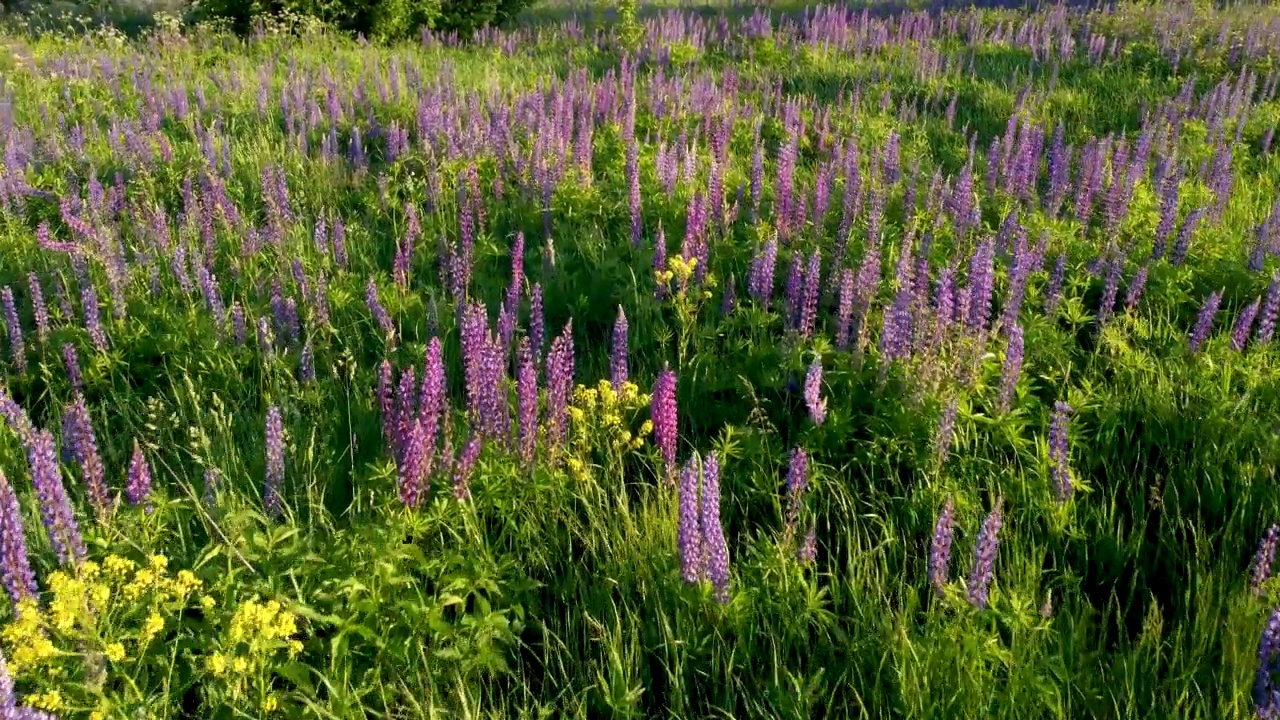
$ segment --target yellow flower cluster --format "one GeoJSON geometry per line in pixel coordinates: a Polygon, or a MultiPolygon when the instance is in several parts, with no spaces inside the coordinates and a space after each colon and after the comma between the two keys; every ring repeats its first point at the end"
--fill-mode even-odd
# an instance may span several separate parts
{"type": "MultiPolygon", "coordinates": [[[[240,694],[249,669],[263,667],[278,650],[285,649],[290,656],[296,656],[302,649],[302,643],[294,637],[298,632],[297,616],[276,600],[262,602],[255,597],[238,605],[227,630],[222,650],[211,654],[206,661],[207,670],[216,677],[227,679],[234,693],[240,694]]],[[[265,713],[274,709],[275,701],[272,697],[263,707],[265,713]]]]}
{"type": "Polygon", "coordinates": [[[696,270],[698,259],[694,257],[687,260],[682,255],[672,255],[667,262],[667,270],[655,270],[655,278],[659,285],[668,286],[674,279],[682,289],[687,285],[689,279],[696,270]]]}
{"type": "Polygon", "coordinates": [[[601,380],[593,387],[577,386],[568,412],[572,431],[571,443],[575,452],[566,459],[566,465],[579,479],[587,476],[587,456],[594,449],[620,454],[636,451],[643,446],[645,438],[653,432],[652,422],[646,419],[637,430],[631,430],[631,423],[638,411],[649,404],[650,396],[641,392],[634,383],[627,382],[616,392],[608,380],[601,380]]]}
{"type": "Polygon", "coordinates": [[[202,585],[191,571],[184,570],[171,577],[167,558],[161,555],[152,556],[144,567],[119,555],[110,555],[101,562],[86,561],[71,569],[52,572],[47,581],[49,599],[46,609],[29,600],[20,604],[16,619],[0,631],[0,637],[8,654],[10,671],[19,677],[39,669],[41,675],[52,676],[62,673],[56,662],[62,657],[74,658],[85,652],[99,653],[113,664],[123,662],[129,655],[125,642],[134,641],[138,656],[163,630],[166,616],[180,610],[202,585]]]}

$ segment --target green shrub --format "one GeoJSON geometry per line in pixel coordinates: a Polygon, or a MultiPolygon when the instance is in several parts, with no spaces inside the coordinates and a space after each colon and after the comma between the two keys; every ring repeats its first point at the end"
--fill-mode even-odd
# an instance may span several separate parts
{"type": "Polygon", "coordinates": [[[309,16],[345,31],[385,40],[414,37],[423,25],[443,33],[455,32],[465,37],[484,27],[506,21],[531,4],[533,0],[195,0],[193,9],[198,18],[224,18],[239,32],[247,32],[255,19],[266,15],[289,14],[309,16]]]}

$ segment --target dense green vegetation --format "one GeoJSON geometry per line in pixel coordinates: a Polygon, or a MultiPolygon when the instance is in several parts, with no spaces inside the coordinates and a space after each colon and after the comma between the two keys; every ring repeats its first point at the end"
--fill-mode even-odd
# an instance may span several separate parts
{"type": "Polygon", "coordinates": [[[505,5],[464,4],[308,3],[298,9],[377,37],[376,18],[425,9],[439,24],[396,45],[271,20],[246,36],[166,25],[139,39],[7,35],[0,142],[0,569],[12,604],[0,603],[0,646],[20,705],[70,717],[1247,718],[1280,707],[1270,683],[1280,623],[1270,567],[1279,523],[1280,357],[1273,335],[1280,308],[1280,162],[1275,155],[1280,14],[1269,6],[904,10],[826,6],[775,14],[739,4],[526,18],[528,25],[464,32],[503,18],[505,5]]]}

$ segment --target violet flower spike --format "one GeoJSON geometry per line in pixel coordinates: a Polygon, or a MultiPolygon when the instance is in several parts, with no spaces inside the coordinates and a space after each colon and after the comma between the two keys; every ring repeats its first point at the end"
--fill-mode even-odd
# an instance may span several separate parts
{"type": "Polygon", "coordinates": [[[266,469],[263,500],[264,508],[268,516],[274,519],[279,517],[282,511],[282,502],[280,493],[285,471],[283,419],[279,407],[274,405],[268,408],[266,416],[265,444],[266,450],[266,469]]]}
{"type": "MultiPolygon", "coordinates": [[[[128,471],[128,479],[126,491],[127,499],[131,505],[138,506],[148,501],[152,490],[152,480],[150,467],[137,440],[134,439],[132,455],[128,471]]],[[[148,502],[147,511],[151,511],[148,502]]]]}
{"type": "Polygon", "coordinates": [[[928,577],[929,583],[939,597],[944,597],[945,586],[949,578],[949,569],[954,533],[954,503],[952,499],[948,498],[938,516],[931,544],[928,562],[928,577]]]}
{"type": "Polygon", "coordinates": [[[698,583],[704,575],[700,504],[701,479],[696,456],[689,459],[680,473],[679,494],[679,519],[677,535],[677,542],[681,560],[681,576],[685,583],[698,583]]]}
{"type": "Polygon", "coordinates": [[[821,358],[817,356],[811,364],[806,374],[804,386],[804,397],[813,423],[819,426],[824,423],[826,416],[827,404],[825,399],[821,397],[822,371],[823,371],[821,358]]]}
{"type": "Polygon", "coordinates": [[[713,452],[703,459],[701,464],[702,484],[699,520],[703,553],[704,573],[710,581],[717,601],[723,604],[728,602],[730,577],[729,568],[729,556],[720,513],[720,471],[717,455],[713,452]]]}
{"type": "Polygon", "coordinates": [[[0,570],[5,588],[10,597],[16,615],[18,603],[24,600],[36,600],[38,591],[36,580],[31,567],[25,540],[22,515],[17,496],[3,472],[0,470],[0,570]]]}
{"type": "Polygon", "coordinates": [[[1278,541],[1280,541],[1280,525],[1271,525],[1264,534],[1251,565],[1250,588],[1255,595],[1261,594],[1263,586],[1271,577],[1278,541]]]}
{"type": "Polygon", "coordinates": [[[1002,500],[998,499],[993,510],[984,521],[977,540],[974,563],[969,578],[967,590],[970,603],[977,609],[986,609],[989,597],[989,587],[993,577],[994,565],[997,555],[1000,531],[1003,525],[1002,500]]]}
{"type": "Polygon", "coordinates": [[[628,380],[628,321],[620,304],[613,330],[613,341],[611,363],[611,381],[614,392],[620,394],[623,386],[628,380]]]}

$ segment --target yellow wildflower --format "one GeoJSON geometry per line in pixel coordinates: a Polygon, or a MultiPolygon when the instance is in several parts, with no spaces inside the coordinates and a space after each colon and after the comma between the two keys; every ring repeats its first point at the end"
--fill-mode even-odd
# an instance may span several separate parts
{"type": "Polygon", "coordinates": [[[52,690],[47,693],[29,696],[27,701],[31,706],[51,712],[55,712],[61,709],[63,704],[62,698],[60,692],[56,690],[52,690]]]}
{"type": "Polygon", "coordinates": [[[248,661],[245,657],[237,656],[232,660],[231,665],[233,671],[237,674],[243,674],[248,671],[249,667],[248,661]]]}
{"type": "Polygon", "coordinates": [[[133,569],[135,565],[132,561],[117,555],[110,555],[104,561],[104,566],[108,574],[118,579],[122,577],[133,569]]]}
{"type": "Polygon", "coordinates": [[[140,643],[145,645],[150,642],[163,627],[164,623],[163,617],[155,612],[151,612],[148,616],[144,624],[141,635],[140,643]]]}
{"type": "Polygon", "coordinates": [[[303,645],[301,641],[297,640],[290,640],[288,644],[288,652],[290,656],[296,656],[302,651],[303,645]]]}
{"type": "Polygon", "coordinates": [[[119,642],[115,642],[107,645],[103,651],[108,660],[117,663],[123,661],[125,657],[125,649],[123,644],[119,642]]]}
{"type": "Polygon", "coordinates": [[[211,597],[207,595],[201,597],[200,602],[201,607],[206,611],[212,610],[216,606],[216,601],[211,597]]]}
{"type": "Polygon", "coordinates": [[[225,674],[227,667],[227,658],[221,653],[215,653],[207,659],[207,666],[210,672],[219,677],[225,674]]]}
{"type": "Polygon", "coordinates": [[[168,560],[166,556],[162,555],[154,555],[149,558],[149,566],[158,574],[163,574],[167,571],[168,560]]]}

